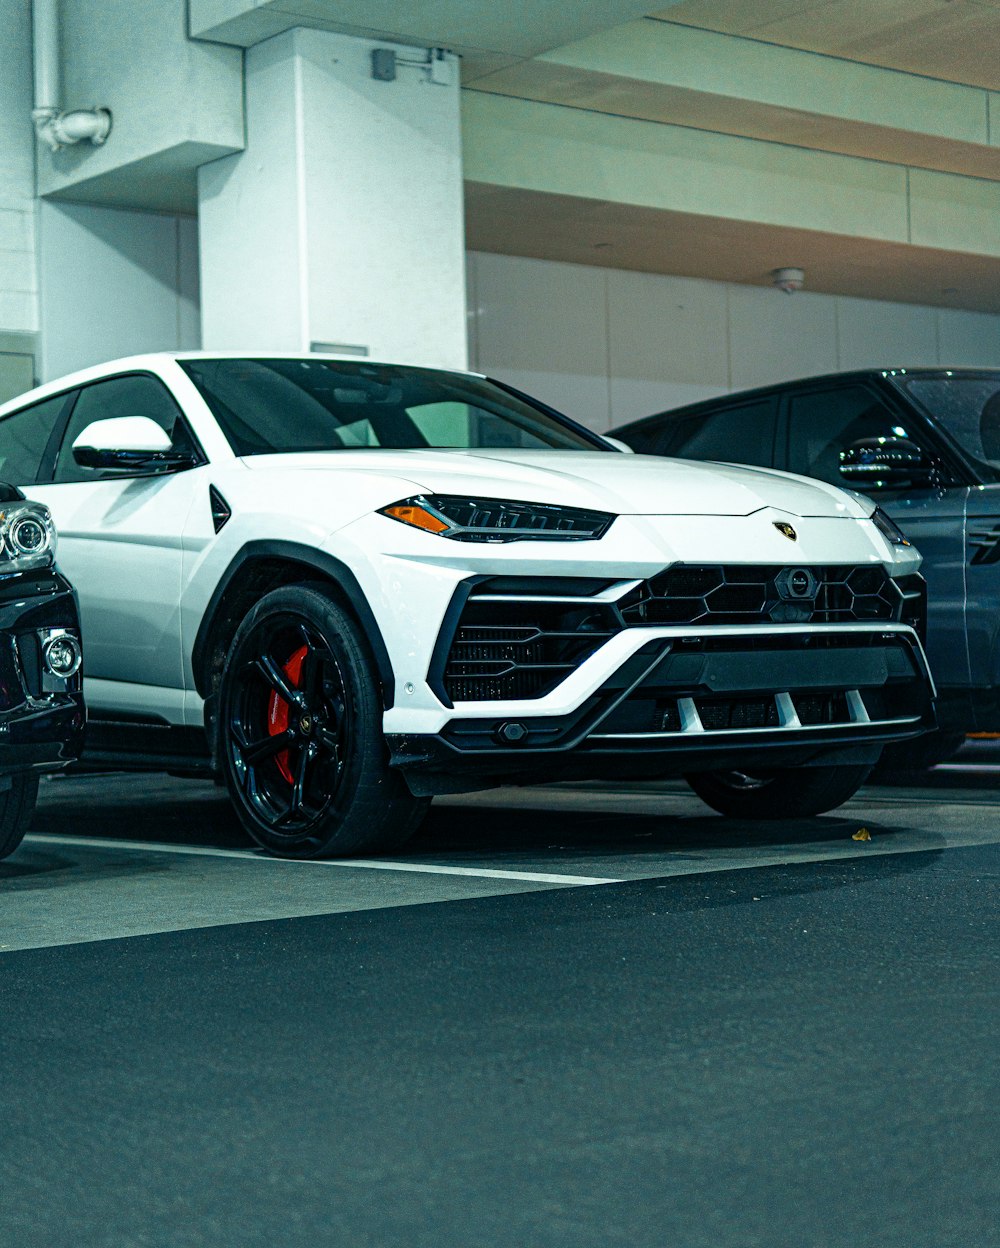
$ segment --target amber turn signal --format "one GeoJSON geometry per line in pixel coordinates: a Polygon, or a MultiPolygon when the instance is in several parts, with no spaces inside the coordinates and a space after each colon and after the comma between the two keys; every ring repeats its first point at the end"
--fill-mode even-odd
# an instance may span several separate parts
{"type": "Polygon", "coordinates": [[[410,504],[398,504],[382,509],[384,514],[412,526],[433,533],[440,533],[449,528],[448,524],[421,506],[410,504]]]}

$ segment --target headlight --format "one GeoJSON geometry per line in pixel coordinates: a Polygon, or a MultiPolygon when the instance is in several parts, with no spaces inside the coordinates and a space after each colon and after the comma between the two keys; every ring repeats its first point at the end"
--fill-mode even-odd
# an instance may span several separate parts
{"type": "Polygon", "coordinates": [[[911,543],[892,519],[880,508],[876,508],[870,518],[875,526],[891,545],[909,547],[911,543]]]}
{"type": "Polygon", "coordinates": [[[56,533],[47,507],[40,503],[31,502],[6,506],[0,513],[0,572],[21,571],[49,565],[53,561],[56,543],[56,533]]]}
{"type": "Polygon", "coordinates": [[[442,496],[419,496],[404,500],[382,509],[380,513],[410,526],[454,540],[477,542],[507,542],[521,540],[595,540],[603,536],[615,518],[615,514],[558,506],[497,499],[442,496]]]}

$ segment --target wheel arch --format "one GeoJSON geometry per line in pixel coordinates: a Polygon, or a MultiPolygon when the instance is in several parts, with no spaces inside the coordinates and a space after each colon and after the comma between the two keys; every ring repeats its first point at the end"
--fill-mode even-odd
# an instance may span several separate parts
{"type": "Polygon", "coordinates": [[[394,702],[394,673],[382,633],[357,578],[348,566],[333,556],[303,544],[279,540],[263,539],[247,543],[239,550],[220,579],[203,614],[192,650],[192,667],[197,692],[207,700],[213,692],[214,678],[221,670],[226,651],[240,621],[258,600],[273,589],[306,581],[322,581],[333,589],[338,600],[352,615],[362,630],[372,651],[382,691],[383,706],[388,709],[394,702]]]}

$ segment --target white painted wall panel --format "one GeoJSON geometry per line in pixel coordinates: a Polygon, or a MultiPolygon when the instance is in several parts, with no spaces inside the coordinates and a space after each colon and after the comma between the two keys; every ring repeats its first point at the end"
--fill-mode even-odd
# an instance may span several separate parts
{"type": "Polygon", "coordinates": [[[768,384],[778,380],[837,371],[835,302],[831,297],[803,292],[789,295],[771,288],[731,284],[729,291],[730,388],[736,390],[768,384]]]}
{"type": "Polygon", "coordinates": [[[937,328],[939,310],[930,307],[839,297],[836,301],[839,331],[839,367],[843,370],[872,367],[932,365],[938,362],[937,328]]]}
{"type": "Polygon", "coordinates": [[[959,310],[940,309],[938,315],[940,362],[946,364],[1000,366],[1000,317],[959,310]]]}
{"type": "Polygon", "coordinates": [[[177,219],[178,235],[178,323],[177,346],[182,349],[199,349],[201,344],[200,288],[198,229],[197,217],[182,216],[177,219]]]}
{"type": "Polygon", "coordinates": [[[593,428],[606,428],[609,414],[606,290],[604,269],[480,253],[475,256],[477,300],[478,369],[535,395],[593,428]]]}
{"type": "Polygon", "coordinates": [[[1000,367],[1000,316],[799,292],[790,297],[771,289],[472,252],[469,258],[471,339],[478,342],[474,366],[527,390],[601,431],[651,413],[724,392],[805,376],[879,365],[978,364],[1000,367]]]}
{"type": "Polygon", "coordinates": [[[40,272],[42,347],[40,373],[46,381],[76,369],[138,352],[177,349],[191,344],[194,311],[189,254],[182,267],[179,219],[174,215],[42,202],[40,226],[40,272]]]}
{"type": "Polygon", "coordinates": [[[727,287],[722,283],[607,269],[611,424],[621,424],[658,409],[697,401],[725,391],[728,385],[727,316],[727,287]]]}

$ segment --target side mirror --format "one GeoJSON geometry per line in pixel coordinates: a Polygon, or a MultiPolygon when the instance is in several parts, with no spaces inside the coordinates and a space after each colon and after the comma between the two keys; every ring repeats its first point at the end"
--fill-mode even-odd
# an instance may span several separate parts
{"type": "Polygon", "coordinates": [[[935,466],[916,443],[906,437],[863,438],[840,452],[839,472],[846,483],[871,489],[898,488],[904,486],[929,486],[934,484],[937,476],[935,466]]]}
{"type": "Polygon", "coordinates": [[[146,469],[158,467],[180,468],[193,466],[196,461],[189,453],[173,451],[171,439],[160,425],[146,416],[112,418],[96,421],[87,426],[74,441],[72,448],[74,461],[85,468],[146,469]]]}
{"type": "Polygon", "coordinates": [[[617,438],[609,435],[600,435],[606,443],[608,443],[618,451],[631,454],[635,453],[633,448],[617,438]]]}

